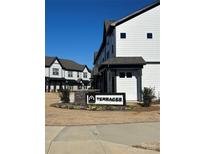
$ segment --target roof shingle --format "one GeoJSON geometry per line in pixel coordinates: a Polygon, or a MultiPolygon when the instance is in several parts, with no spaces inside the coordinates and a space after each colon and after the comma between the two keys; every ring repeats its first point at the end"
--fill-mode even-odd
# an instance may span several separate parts
{"type": "MultiPolygon", "coordinates": [[[[52,57],[46,56],[45,59],[45,66],[47,67],[51,66],[51,64],[55,61],[53,60],[58,60],[60,64],[61,64],[64,69],[70,70],[83,71],[85,67],[87,67],[86,65],[82,65],[75,62],[71,60],[56,58],[58,57],[52,57]]],[[[88,71],[90,71],[89,68],[88,71]]]]}

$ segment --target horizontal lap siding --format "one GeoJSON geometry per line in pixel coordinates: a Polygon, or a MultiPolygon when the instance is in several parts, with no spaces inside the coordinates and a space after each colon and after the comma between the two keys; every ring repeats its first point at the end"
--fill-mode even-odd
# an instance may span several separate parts
{"type": "Polygon", "coordinates": [[[159,61],[160,59],[160,55],[159,50],[160,52],[159,45],[160,36],[159,27],[160,22],[159,19],[159,6],[146,12],[117,26],[116,29],[116,56],[119,57],[126,57],[141,56],[147,61],[159,61]],[[126,33],[126,39],[121,39],[120,37],[120,33],[126,33]],[[147,33],[152,33],[153,35],[153,39],[147,39],[147,33]]]}
{"type": "Polygon", "coordinates": [[[145,65],[142,71],[142,87],[153,87],[155,88],[156,96],[159,97],[160,95],[160,64],[149,64],[145,65]]]}

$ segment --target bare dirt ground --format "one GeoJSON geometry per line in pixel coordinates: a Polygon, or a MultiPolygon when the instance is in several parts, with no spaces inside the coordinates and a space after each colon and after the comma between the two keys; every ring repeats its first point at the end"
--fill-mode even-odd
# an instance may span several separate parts
{"type": "Polygon", "coordinates": [[[59,100],[58,94],[54,93],[46,93],[45,96],[45,125],[48,126],[58,126],[79,125],[100,124],[126,123],[141,122],[159,122],[160,120],[160,113],[159,109],[154,111],[97,111],[77,110],[64,109],[52,107],[49,105],[58,102],[59,100]]]}

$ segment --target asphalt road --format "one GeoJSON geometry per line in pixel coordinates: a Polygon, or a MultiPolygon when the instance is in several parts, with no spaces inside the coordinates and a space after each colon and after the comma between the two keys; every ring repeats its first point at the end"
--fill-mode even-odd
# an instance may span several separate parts
{"type": "Polygon", "coordinates": [[[49,154],[126,154],[159,154],[159,152],[152,150],[147,150],[139,148],[133,148],[132,145],[138,145],[144,143],[159,142],[160,138],[160,122],[153,122],[151,123],[140,123],[122,124],[100,125],[78,126],[46,126],[46,153],[49,154]]]}

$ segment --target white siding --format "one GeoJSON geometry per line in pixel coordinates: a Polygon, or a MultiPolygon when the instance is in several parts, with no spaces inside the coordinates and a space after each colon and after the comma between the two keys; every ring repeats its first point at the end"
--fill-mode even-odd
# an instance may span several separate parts
{"type": "Polygon", "coordinates": [[[48,77],[49,77],[49,68],[47,66],[45,69],[45,76],[48,77]]]}
{"type": "Polygon", "coordinates": [[[141,56],[147,61],[159,61],[160,59],[160,52],[159,54],[160,49],[159,45],[160,37],[160,30],[159,32],[160,25],[159,6],[148,11],[117,26],[116,27],[116,57],[126,57],[141,56]],[[126,33],[126,39],[121,39],[120,37],[120,33],[126,33]],[[151,39],[147,39],[147,33],[151,33],[153,34],[153,38],[151,39]]]}
{"type": "Polygon", "coordinates": [[[68,72],[71,72],[66,70],[65,73],[65,79],[77,80],[78,79],[77,76],[77,72],[75,71],[71,71],[73,75],[72,77],[68,77],[68,72]]]}
{"type": "Polygon", "coordinates": [[[64,76],[62,75],[63,73],[61,66],[58,62],[57,60],[51,65],[50,70],[50,77],[56,78],[60,78],[64,76]],[[59,70],[59,75],[53,75],[53,68],[58,68],[59,70]]]}
{"type": "Polygon", "coordinates": [[[122,78],[119,77],[119,72],[125,72],[127,71],[117,71],[117,75],[116,79],[117,85],[117,92],[125,92],[126,94],[126,100],[131,101],[136,101],[137,99],[137,84],[136,71],[128,71],[128,72],[132,72],[133,74],[132,78],[126,78],[128,77],[122,78]]]}
{"type": "Polygon", "coordinates": [[[86,67],[85,67],[83,71],[84,72],[88,73],[87,74],[87,78],[84,78],[82,73],[82,76],[83,80],[90,80],[91,76],[91,74],[86,67]]]}
{"type": "Polygon", "coordinates": [[[158,64],[147,64],[147,66],[146,64],[142,70],[142,88],[145,87],[150,87],[155,88],[156,96],[159,97],[160,95],[160,65],[158,64]]]}

